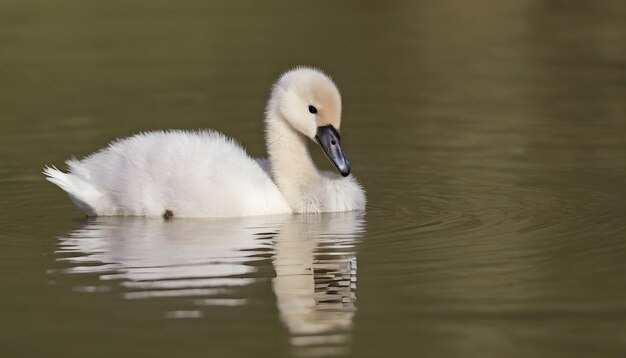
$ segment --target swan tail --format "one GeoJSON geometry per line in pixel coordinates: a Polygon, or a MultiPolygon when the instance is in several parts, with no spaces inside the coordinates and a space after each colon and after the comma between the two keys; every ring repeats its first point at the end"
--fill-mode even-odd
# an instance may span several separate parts
{"type": "Polygon", "coordinates": [[[102,200],[104,196],[98,189],[78,175],[71,173],[65,173],[59,170],[55,166],[50,167],[46,166],[43,171],[43,173],[46,177],[47,180],[56,185],[66,192],[77,207],[83,211],[89,216],[97,216],[99,211],[96,209],[102,205],[98,205],[102,200]]]}

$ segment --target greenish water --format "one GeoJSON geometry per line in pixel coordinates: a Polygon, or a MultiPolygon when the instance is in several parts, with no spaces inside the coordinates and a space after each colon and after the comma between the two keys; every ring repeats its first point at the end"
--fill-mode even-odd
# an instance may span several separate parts
{"type": "MultiPolygon", "coordinates": [[[[516,1],[320,2],[132,1],[92,2],[58,0],[0,2],[0,350],[1,357],[202,357],[306,357],[529,356],[556,357],[623,356],[626,351],[626,37],[623,1],[516,1]],[[341,89],[344,101],[342,140],[355,174],[367,189],[369,204],[367,213],[230,220],[161,220],[106,218],[86,221],[62,191],[45,181],[40,172],[43,164],[61,165],[70,155],[84,156],[115,138],[150,129],[210,127],[237,138],[254,156],[263,156],[262,115],[270,85],[278,74],[296,64],[316,65],[331,73],[341,89]]],[[[332,169],[318,150],[314,156],[321,168],[332,169]]]]}

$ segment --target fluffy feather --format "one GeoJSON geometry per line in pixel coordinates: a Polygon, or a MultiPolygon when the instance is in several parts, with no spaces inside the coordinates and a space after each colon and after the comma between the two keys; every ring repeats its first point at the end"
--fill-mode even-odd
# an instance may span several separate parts
{"type": "Polygon", "coordinates": [[[292,212],[280,193],[265,171],[234,141],[217,132],[211,131],[193,132],[175,130],[164,132],[148,132],[113,142],[106,148],[89,156],[82,161],[68,160],[69,173],[65,174],[55,169],[47,168],[45,173],[50,181],[58,185],[70,195],[77,205],[89,215],[161,216],[168,210],[181,217],[226,217],[277,214],[292,212]]]}
{"type": "Polygon", "coordinates": [[[269,101],[266,116],[266,139],[269,156],[268,160],[251,158],[236,142],[220,133],[210,130],[193,132],[177,130],[148,132],[112,142],[109,146],[81,160],[67,160],[69,172],[64,173],[53,167],[43,169],[47,179],[68,193],[73,202],[89,216],[137,216],[160,217],[167,212],[177,217],[233,217],[293,213],[308,213],[363,210],[366,203],[364,191],[352,176],[344,178],[332,173],[321,173],[313,165],[305,142],[318,125],[331,124],[339,128],[341,103],[338,90],[330,79],[319,71],[308,68],[297,68],[281,76],[269,101]],[[315,103],[320,112],[314,116],[307,110],[309,103],[315,103]],[[280,88],[280,94],[276,94],[276,88],[280,88]]]}

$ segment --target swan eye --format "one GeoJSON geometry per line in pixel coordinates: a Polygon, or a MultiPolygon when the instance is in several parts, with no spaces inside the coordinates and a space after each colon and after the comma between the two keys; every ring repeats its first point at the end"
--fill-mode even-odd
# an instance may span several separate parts
{"type": "Polygon", "coordinates": [[[317,108],[311,105],[309,105],[308,108],[309,112],[313,114],[316,114],[318,112],[317,108]]]}

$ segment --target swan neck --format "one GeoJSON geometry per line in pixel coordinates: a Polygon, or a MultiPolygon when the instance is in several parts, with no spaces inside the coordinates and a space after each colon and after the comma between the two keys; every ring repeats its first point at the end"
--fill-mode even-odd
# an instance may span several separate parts
{"type": "Polygon", "coordinates": [[[295,130],[280,114],[270,110],[266,117],[266,143],[271,169],[272,178],[291,206],[297,205],[311,188],[319,185],[321,177],[309,154],[306,141],[308,140],[305,136],[295,130]]]}

